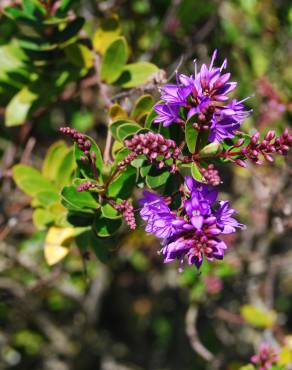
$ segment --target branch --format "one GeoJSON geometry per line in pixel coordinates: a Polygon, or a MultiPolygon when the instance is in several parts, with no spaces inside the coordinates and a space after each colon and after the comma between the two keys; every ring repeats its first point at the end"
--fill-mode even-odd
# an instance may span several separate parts
{"type": "Polygon", "coordinates": [[[214,356],[200,341],[196,327],[196,322],[198,314],[198,307],[192,304],[188,309],[186,313],[185,320],[186,332],[189,338],[189,339],[191,346],[195,352],[199,354],[203,359],[209,362],[214,360],[214,356]]]}

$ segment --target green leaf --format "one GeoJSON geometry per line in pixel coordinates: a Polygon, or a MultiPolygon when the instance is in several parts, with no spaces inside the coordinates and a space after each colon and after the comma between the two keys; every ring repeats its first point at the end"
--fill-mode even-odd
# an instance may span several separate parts
{"type": "Polygon", "coordinates": [[[128,118],[128,114],[127,113],[119,104],[116,103],[112,105],[109,110],[109,114],[112,121],[115,121],[119,119],[126,119],[128,118]]]}
{"type": "Polygon", "coordinates": [[[200,150],[199,154],[201,158],[212,156],[213,156],[221,152],[222,151],[222,147],[220,143],[214,142],[212,142],[200,150]]]}
{"type": "Polygon", "coordinates": [[[152,167],[152,165],[151,164],[147,164],[147,161],[145,165],[145,162],[144,164],[140,169],[140,173],[142,177],[146,177],[149,173],[152,167]]]}
{"type": "Polygon", "coordinates": [[[17,164],[12,169],[13,178],[20,189],[24,192],[32,197],[41,192],[47,191],[52,192],[58,193],[58,191],[54,185],[48,180],[42,176],[40,172],[33,168],[22,164],[17,164]]]}
{"type": "Polygon", "coordinates": [[[110,44],[106,50],[103,58],[102,59],[100,74],[102,80],[108,83],[112,83],[118,79],[121,74],[126,63],[128,58],[128,53],[126,40],[122,37],[115,40],[110,44]]]}
{"type": "Polygon", "coordinates": [[[101,213],[97,213],[95,216],[93,224],[93,229],[99,237],[109,237],[119,229],[122,223],[123,222],[119,219],[114,220],[106,218],[101,215],[101,213]]]}
{"type": "Polygon", "coordinates": [[[126,124],[136,125],[138,124],[134,121],[127,119],[119,119],[111,123],[109,128],[110,128],[112,135],[116,140],[118,140],[117,131],[120,126],[126,124]]]}
{"type": "Polygon", "coordinates": [[[44,207],[46,207],[58,201],[60,198],[59,194],[58,194],[54,192],[46,191],[42,191],[38,193],[37,193],[35,197],[35,199],[38,203],[44,207]]]}
{"type": "Polygon", "coordinates": [[[26,120],[31,107],[33,103],[37,98],[37,95],[29,90],[28,87],[25,87],[17,93],[10,101],[6,108],[5,115],[5,125],[9,127],[11,126],[15,126],[23,124],[26,120]]]}
{"type": "Polygon", "coordinates": [[[131,152],[128,148],[122,147],[119,151],[115,153],[115,159],[114,163],[112,167],[112,170],[114,170],[119,162],[120,162],[131,152]]]}
{"type": "Polygon", "coordinates": [[[74,186],[65,186],[62,191],[61,196],[62,194],[62,204],[67,208],[70,210],[93,210],[97,210],[100,206],[94,197],[93,194],[87,191],[78,192],[74,186]]]}
{"type": "Polygon", "coordinates": [[[81,250],[85,250],[92,249],[99,260],[104,263],[108,261],[109,259],[109,249],[112,242],[112,240],[107,241],[107,239],[99,238],[94,234],[92,230],[87,230],[77,236],[75,239],[77,245],[81,250]]]}
{"type": "Polygon", "coordinates": [[[76,166],[74,148],[72,147],[63,158],[58,168],[57,169],[55,180],[56,185],[60,188],[62,188],[66,185],[68,185],[71,183],[74,172],[76,168],[76,166]]]}
{"type": "Polygon", "coordinates": [[[50,180],[54,180],[58,171],[59,167],[69,150],[67,146],[64,141],[61,140],[54,143],[54,144],[50,146],[46,154],[42,167],[42,175],[48,179],[50,180]]]}
{"type": "Polygon", "coordinates": [[[136,168],[141,168],[143,165],[145,161],[146,157],[143,155],[141,155],[139,156],[131,162],[131,165],[136,168]]]}
{"type": "Polygon", "coordinates": [[[121,33],[120,25],[119,23],[119,19],[117,15],[114,15],[110,17],[102,20],[100,26],[96,31],[93,37],[93,44],[94,50],[100,53],[100,54],[104,54],[105,51],[108,47],[114,40],[118,38],[121,33]]]}
{"type": "MultiPolygon", "coordinates": [[[[83,151],[75,144],[74,148],[75,154],[75,159],[80,170],[82,174],[85,178],[94,179],[95,179],[95,175],[93,170],[92,167],[88,161],[84,162],[80,158],[85,156],[84,155],[83,151]]],[[[87,140],[91,142],[90,152],[91,154],[94,152],[96,156],[95,164],[97,171],[98,179],[95,180],[99,180],[100,184],[101,183],[103,182],[102,175],[103,161],[100,149],[93,139],[89,138],[91,137],[86,136],[87,140]]]]}
{"type": "Polygon", "coordinates": [[[125,140],[127,137],[132,135],[136,133],[142,129],[142,128],[140,125],[136,124],[124,124],[120,126],[119,126],[117,130],[117,137],[121,142],[125,140]]]}
{"type": "Polygon", "coordinates": [[[67,215],[67,221],[72,225],[76,227],[80,227],[91,226],[94,218],[94,214],[92,213],[83,213],[79,212],[69,211],[67,215]]]}
{"type": "Polygon", "coordinates": [[[149,173],[146,177],[146,185],[152,189],[157,188],[165,184],[170,176],[171,175],[170,172],[166,171],[163,171],[163,172],[156,175],[149,175],[149,173]]]}
{"type": "Polygon", "coordinates": [[[39,208],[40,209],[36,209],[33,214],[33,222],[36,227],[40,230],[42,230],[46,229],[48,225],[52,224],[54,221],[54,216],[47,210],[39,208]]]}
{"type": "Polygon", "coordinates": [[[122,73],[120,77],[116,83],[121,86],[125,88],[131,88],[139,86],[144,84],[149,81],[151,83],[151,77],[159,70],[158,67],[151,63],[147,62],[139,62],[135,63],[129,64],[123,68],[122,73]]]}
{"type": "MultiPolygon", "coordinates": [[[[155,110],[152,110],[148,115],[146,119],[144,127],[150,129],[154,120],[157,116],[157,114],[155,110]]],[[[156,124],[156,128],[160,127],[159,126],[159,124],[156,124]]]]}
{"type": "Polygon", "coordinates": [[[82,44],[77,42],[78,43],[71,44],[67,46],[64,50],[67,58],[71,63],[80,68],[84,68],[89,69],[93,66],[93,53],[86,46],[82,44]]]}
{"type": "Polygon", "coordinates": [[[136,174],[137,172],[135,168],[131,166],[127,166],[109,185],[107,191],[107,193],[108,197],[115,198],[127,199],[132,193],[132,191],[135,185],[136,178],[136,174]]]}
{"type": "Polygon", "coordinates": [[[102,214],[105,218],[112,219],[116,219],[121,218],[121,215],[119,211],[118,211],[112,206],[108,203],[107,203],[103,205],[102,204],[101,209],[102,214]]]}
{"type": "Polygon", "coordinates": [[[58,9],[58,13],[60,11],[66,13],[70,8],[71,6],[72,8],[73,3],[77,1],[75,0],[61,0],[60,5],[58,9]]]}
{"type": "Polygon", "coordinates": [[[77,17],[68,24],[61,32],[57,31],[52,37],[52,41],[54,41],[59,44],[69,40],[75,36],[77,36],[79,32],[82,28],[84,24],[85,20],[85,19],[81,17],[77,17]]]}
{"type": "Polygon", "coordinates": [[[200,182],[203,182],[204,179],[203,176],[200,171],[198,166],[194,161],[191,165],[191,174],[194,179],[200,182]]]}
{"type": "Polygon", "coordinates": [[[134,120],[139,121],[140,118],[141,120],[141,117],[150,112],[153,106],[154,102],[154,100],[152,96],[148,94],[141,96],[135,103],[134,109],[133,110],[131,116],[134,120]]]}
{"type": "Polygon", "coordinates": [[[1,64],[0,73],[0,80],[9,80],[9,76],[8,72],[11,71],[17,71],[21,70],[24,66],[23,62],[25,58],[25,56],[19,45],[16,41],[15,41],[6,45],[0,46],[0,66],[1,64]]]}
{"type": "Polygon", "coordinates": [[[261,308],[248,304],[247,305],[243,305],[240,310],[242,315],[246,322],[256,327],[263,328],[268,328],[272,327],[275,323],[277,319],[277,313],[273,310],[269,310],[265,308],[261,308]]]}
{"type": "Polygon", "coordinates": [[[185,129],[185,135],[187,146],[190,152],[193,153],[195,152],[196,144],[198,135],[198,131],[194,129],[191,122],[189,120],[186,124],[185,129]]]}

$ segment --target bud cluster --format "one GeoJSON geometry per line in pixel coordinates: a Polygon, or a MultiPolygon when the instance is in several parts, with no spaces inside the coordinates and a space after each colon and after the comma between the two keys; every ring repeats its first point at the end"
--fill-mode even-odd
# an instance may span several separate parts
{"type": "Polygon", "coordinates": [[[207,168],[208,169],[203,168],[200,170],[205,179],[210,185],[214,186],[218,186],[221,182],[221,179],[218,170],[216,170],[213,164],[209,164],[207,168]]]}
{"type": "Polygon", "coordinates": [[[125,221],[131,230],[134,230],[136,227],[136,223],[134,213],[134,209],[131,203],[127,200],[123,200],[121,204],[115,204],[115,206],[114,206],[117,210],[121,212],[125,220],[125,221]]]}
{"type": "Polygon", "coordinates": [[[91,142],[87,139],[85,135],[79,132],[75,129],[68,127],[61,127],[60,130],[60,132],[70,137],[75,141],[78,146],[84,153],[87,157],[89,155],[89,151],[91,146],[91,142]]]}
{"type": "Polygon", "coordinates": [[[95,184],[90,181],[85,181],[87,182],[82,183],[77,187],[77,191],[79,192],[86,191],[90,189],[97,188],[97,184],[95,184]]]}
{"type": "Polygon", "coordinates": [[[72,138],[77,145],[80,150],[84,153],[84,156],[79,157],[84,164],[89,163],[92,169],[93,173],[96,178],[98,176],[95,164],[96,154],[94,151],[90,152],[91,144],[90,140],[83,134],[79,132],[75,129],[68,127],[62,127],[58,130],[62,133],[72,138]]]}
{"type": "Polygon", "coordinates": [[[133,152],[129,156],[124,159],[123,163],[128,163],[132,160],[139,155],[145,155],[146,157],[151,163],[156,162],[158,167],[158,168],[169,167],[171,172],[176,172],[176,165],[175,163],[179,156],[181,152],[174,141],[169,139],[164,138],[162,135],[151,132],[144,134],[135,134],[131,140],[125,140],[125,145],[133,152]],[[170,166],[165,163],[168,159],[172,159],[173,162],[170,166]]]}
{"type": "Polygon", "coordinates": [[[275,131],[271,130],[267,132],[263,140],[261,141],[259,140],[260,136],[259,132],[257,132],[251,136],[250,143],[246,146],[241,149],[241,153],[248,159],[257,164],[262,164],[263,162],[261,159],[261,157],[270,162],[274,161],[273,160],[272,154],[286,155],[292,145],[292,136],[286,128],[280,136],[276,137],[275,131]]]}

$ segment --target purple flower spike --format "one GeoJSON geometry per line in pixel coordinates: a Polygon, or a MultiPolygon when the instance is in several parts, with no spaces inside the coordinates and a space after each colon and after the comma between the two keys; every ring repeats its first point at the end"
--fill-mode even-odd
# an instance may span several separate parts
{"type": "Polygon", "coordinates": [[[209,141],[214,142],[220,142],[225,139],[234,137],[236,129],[237,131],[241,124],[251,111],[246,110],[243,103],[246,99],[239,101],[235,99],[230,101],[229,95],[236,87],[238,83],[230,81],[231,73],[222,73],[227,65],[226,59],[219,68],[215,66],[217,55],[217,50],[214,50],[211,60],[210,65],[203,64],[198,73],[195,61],[195,76],[187,76],[183,74],[177,74],[176,80],[176,84],[168,84],[161,88],[161,98],[163,102],[158,103],[154,108],[158,115],[153,122],[157,123],[161,123],[166,127],[174,123],[185,124],[185,120],[194,119],[196,129],[200,130],[210,130],[209,141]]]}
{"type": "Polygon", "coordinates": [[[164,262],[169,263],[179,259],[181,266],[185,263],[196,266],[199,269],[205,257],[209,261],[216,259],[223,259],[225,250],[227,246],[220,238],[220,234],[227,234],[235,232],[237,228],[243,228],[244,226],[236,221],[232,216],[235,214],[235,210],[231,208],[228,201],[217,202],[217,191],[212,186],[198,182],[190,177],[185,177],[186,190],[185,197],[180,208],[176,211],[172,211],[167,204],[166,199],[159,195],[149,192],[144,192],[144,197],[139,204],[143,206],[140,212],[141,217],[146,223],[146,231],[153,234],[162,239],[162,246],[161,253],[164,257],[164,262]]]}

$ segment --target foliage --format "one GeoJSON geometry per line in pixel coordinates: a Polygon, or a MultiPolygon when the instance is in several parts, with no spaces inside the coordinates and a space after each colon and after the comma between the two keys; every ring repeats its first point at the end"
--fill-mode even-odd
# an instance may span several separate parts
{"type": "Polygon", "coordinates": [[[0,129],[1,185],[0,248],[0,369],[81,369],[96,368],[187,369],[259,369],[260,365],[251,360],[251,355],[260,354],[261,343],[266,343],[278,353],[271,369],[287,369],[292,364],[291,325],[291,261],[288,229],[291,222],[288,160],[278,156],[272,164],[259,168],[253,166],[257,159],[252,156],[252,138],[257,128],[264,137],[272,129],[278,138],[291,119],[291,51],[288,46],[292,31],[291,4],[284,0],[280,4],[264,1],[207,1],[203,4],[193,0],[171,1],[134,0],[130,2],[53,0],[14,1],[6,0],[0,6],[0,113],[2,124],[0,129]],[[163,265],[157,239],[143,232],[139,216],[141,192],[146,188],[165,197],[172,212],[176,212],[182,205],[186,187],[183,180],[187,175],[204,185],[214,178],[214,169],[220,173],[220,199],[231,199],[248,229],[236,235],[230,234],[223,238],[230,248],[223,261],[204,262],[199,271],[193,266],[186,266],[180,274],[175,266],[163,265]],[[156,106],[164,102],[157,97],[160,89],[176,80],[175,73],[193,74],[193,58],[205,62],[215,48],[219,48],[221,62],[226,55],[229,60],[228,66],[238,84],[237,98],[254,95],[244,104],[253,111],[233,138],[213,143],[196,130],[196,114],[185,120],[185,126],[156,124],[156,106]],[[149,133],[173,140],[181,152],[178,157],[150,160],[146,153],[139,154],[128,144],[135,137],[149,133]],[[84,143],[89,142],[88,152],[60,135],[59,128],[68,125],[84,135],[84,143]],[[242,152],[232,157],[225,154],[248,147],[250,158],[242,152]],[[134,220],[138,229],[128,232],[134,220]],[[248,163],[248,169],[239,167],[248,163]]]}

